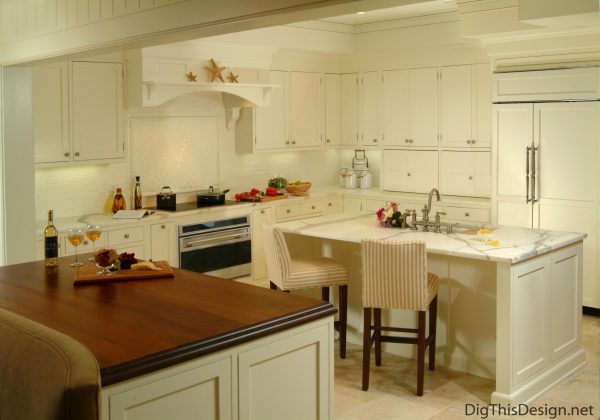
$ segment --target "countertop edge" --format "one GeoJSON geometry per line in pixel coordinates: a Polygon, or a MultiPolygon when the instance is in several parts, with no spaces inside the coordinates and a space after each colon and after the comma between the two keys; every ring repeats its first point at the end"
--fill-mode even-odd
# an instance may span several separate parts
{"type": "Polygon", "coordinates": [[[140,359],[101,369],[101,382],[103,387],[108,386],[181,363],[241,344],[331,315],[337,312],[336,308],[330,303],[324,303],[298,312],[280,317],[213,337],[200,341],[181,346],[140,359]]]}

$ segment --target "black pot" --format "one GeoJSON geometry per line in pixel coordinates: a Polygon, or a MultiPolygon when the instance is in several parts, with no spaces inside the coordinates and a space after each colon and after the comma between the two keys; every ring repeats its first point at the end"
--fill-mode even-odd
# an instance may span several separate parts
{"type": "Polygon", "coordinates": [[[164,186],[161,190],[159,194],[156,195],[157,205],[157,209],[166,210],[176,210],[176,195],[169,186],[164,186]]]}
{"type": "Polygon", "coordinates": [[[220,205],[225,203],[225,194],[230,190],[228,189],[221,191],[215,190],[211,185],[208,190],[200,191],[197,195],[197,206],[199,207],[216,205],[220,205]]]}

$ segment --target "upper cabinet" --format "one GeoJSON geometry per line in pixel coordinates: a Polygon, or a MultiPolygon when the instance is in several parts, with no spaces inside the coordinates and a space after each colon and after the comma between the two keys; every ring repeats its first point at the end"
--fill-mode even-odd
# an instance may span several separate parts
{"type": "Polygon", "coordinates": [[[269,71],[269,82],[278,87],[272,90],[269,106],[261,107],[242,108],[235,128],[236,150],[241,153],[247,153],[267,151],[278,151],[292,148],[299,149],[313,149],[321,147],[323,143],[322,127],[323,123],[322,115],[324,110],[322,77],[322,73],[304,72],[269,71]]]}
{"type": "Polygon", "coordinates": [[[331,146],[337,146],[341,144],[341,74],[325,74],[325,133],[326,145],[331,146]]]}
{"type": "Polygon", "coordinates": [[[63,63],[33,67],[32,74],[33,124],[35,155],[35,163],[41,164],[75,162],[104,161],[124,157],[122,82],[122,67],[121,63],[77,62],[63,63]]]}
{"type": "Polygon", "coordinates": [[[491,146],[491,92],[489,66],[485,63],[475,65],[447,66],[441,68],[441,142],[444,147],[486,148],[491,146]]]}
{"type": "Polygon", "coordinates": [[[378,104],[379,100],[378,93],[378,71],[369,71],[362,73],[360,80],[361,85],[359,106],[360,114],[360,142],[365,146],[376,146],[380,144],[378,140],[378,104]]]}
{"type": "Polygon", "coordinates": [[[341,139],[340,143],[343,145],[357,145],[358,141],[358,77],[357,73],[347,73],[340,76],[340,105],[341,139]]]}
{"type": "Polygon", "coordinates": [[[382,92],[382,121],[383,127],[382,132],[385,145],[416,147],[435,147],[438,143],[438,71],[436,67],[425,68],[383,71],[382,92]]]}

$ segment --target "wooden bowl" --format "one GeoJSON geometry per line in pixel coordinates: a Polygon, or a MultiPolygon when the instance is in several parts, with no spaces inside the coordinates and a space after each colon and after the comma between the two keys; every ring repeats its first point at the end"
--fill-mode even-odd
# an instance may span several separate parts
{"type": "Polygon", "coordinates": [[[286,191],[290,193],[291,195],[300,196],[304,196],[308,194],[307,191],[311,188],[312,184],[313,183],[307,182],[306,183],[298,184],[289,184],[285,187],[286,191]]]}

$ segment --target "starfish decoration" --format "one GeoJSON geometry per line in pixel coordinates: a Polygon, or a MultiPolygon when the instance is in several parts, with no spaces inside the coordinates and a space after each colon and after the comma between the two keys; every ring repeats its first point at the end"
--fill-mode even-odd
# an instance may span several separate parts
{"type": "Polygon", "coordinates": [[[186,74],[187,80],[191,82],[196,82],[197,75],[193,74],[190,70],[190,72],[186,74]]]}
{"type": "Polygon", "coordinates": [[[210,81],[213,82],[217,79],[218,79],[222,82],[224,82],[224,80],[221,73],[225,68],[226,67],[219,67],[214,60],[214,59],[211,58],[211,67],[205,66],[205,67],[209,72],[211,77],[210,81]]]}
{"type": "Polygon", "coordinates": [[[227,75],[227,80],[231,83],[239,83],[238,80],[239,75],[235,75],[234,73],[230,71],[228,77],[227,75]]]}

